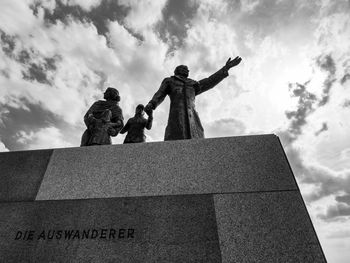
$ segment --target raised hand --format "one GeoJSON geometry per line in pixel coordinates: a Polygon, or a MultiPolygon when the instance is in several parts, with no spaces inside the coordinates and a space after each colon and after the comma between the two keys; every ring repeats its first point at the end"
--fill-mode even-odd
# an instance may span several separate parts
{"type": "Polygon", "coordinates": [[[145,111],[148,116],[148,117],[153,118],[153,110],[152,109],[148,109],[147,112],[145,111]]]}
{"type": "Polygon", "coordinates": [[[228,70],[233,67],[238,65],[242,60],[242,58],[238,56],[236,57],[232,60],[231,59],[231,58],[228,59],[225,65],[225,68],[228,70]]]}
{"type": "Polygon", "coordinates": [[[144,110],[148,116],[149,115],[152,114],[153,110],[153,108],[151,104],[149,103],[145,106],[144,110]]]}

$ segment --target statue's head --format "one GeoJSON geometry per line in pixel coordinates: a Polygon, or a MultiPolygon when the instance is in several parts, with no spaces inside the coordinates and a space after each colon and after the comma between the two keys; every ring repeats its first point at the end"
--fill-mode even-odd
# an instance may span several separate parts
{"type": "Polygon", "coordinates": [[[104,99],[109,100],[113,100],[119,102],[120,100],[120,98],[118,90],[114,88],[110,87],[108,87],[104,93],[104,99]]]}
{"type": "Polygon", "coordinates": [[[185,65],[180,65],[176,67],[174,71],[174,74],[177,75],[184,77],[186,77],[186,79],[189,75],[189,71],[187,66],[185,65]]]}
{"type": "Polygon", "coordinates": [[[139,104],[139,106],[138,104],[135,111],[135,115],[144,115],[144,105],[143,104],[139,104]]]}

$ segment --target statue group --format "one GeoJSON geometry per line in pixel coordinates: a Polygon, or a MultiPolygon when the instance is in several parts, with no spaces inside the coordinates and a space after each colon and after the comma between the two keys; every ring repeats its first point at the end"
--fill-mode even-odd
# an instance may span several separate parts
{"type": "Polygon", "coordinates": [[[163,80],[158,90],[146,106],[139,104],[136,108],[134,117],[130,118],[125,125],[122,110],[119,105],[120,97],[118,90],[110,87],[105,90],[104,97],[105,100],[99,100],[92,105],[84,116],[84,121],[87,128],[83,134],[80,146],[101,145],[111,144],[111,136],[116,136],[120,133],[122,134],[127,133],[124,143],[136,143],[145,142],[145,136],[144,132],[145,128],[151,130],[153,119],[153,111],[162,103],[166,96],[170,96],[170,108],[168,121],[165,133],[164,140],[172,140],[187,139],[204,138],[204,131],[198,115],[195,109],[195,97],[200,94],[214,87],[228,76],[228,71],[233,67],[237,66],[241,62],[242,58],[238,56],[232,60],[229,58],[225,65],[219,70],[207,78],[197,81],[188,78],[189,74],[188,66],[180,65],[175,68],[174,75],[163,80]],[[145,113],[148,115],[147,119],[144,117],[145,113]]]}

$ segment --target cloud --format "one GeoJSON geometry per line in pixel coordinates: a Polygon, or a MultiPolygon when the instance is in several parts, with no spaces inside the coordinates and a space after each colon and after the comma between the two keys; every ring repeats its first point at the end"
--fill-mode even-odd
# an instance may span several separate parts
{"type": "Polygon", "coordinates": [[[327,72],[328,72],[329,75],[334,76],[336,72],[336,67],[335,62],[331,55],[327,54],[329,55],[323,55],[317,58],[316,63],[319,67],[327,72]]]}
{"type": "MultiPolygon", "coordinates": [[[[6,94],[7,98],[14,97],[23,96],[32,103],[41,103],[43,107],[61,116],[71,123],[75,123],[86,107],[87,99],[92,95],[96,95],[96,87],[103,88],[98,86],[103,78],[102,69],[103,67],[107,68],[115,63],[109,61],[114,56],[100,37],[99,39],[95,28],[88,25],[72,22],[68,28],[59,23],[51,27],[49,31],[37,29],[37,32],[28,32],[36,35],[35,40],[27,41],[25,37],[16,39],[15,46],[23,48],[16,48],[13,56],[4,57],[5,61],[10,61],[10,64],[5,65],[10,77],[6,79],[2,79],[2,84],[6,88],[0,93],[6,94]],[[27,58],[21,60],[21,56],[26,50],[32,50],[32,52],[27,54],[27,58]],[[69,105],[75,105],[74,109],[68,112],[69,105]],[[56,45],[52,45],[51,39],[56,40],[56,45]],[[78,32],[85,32],[85,34],[78,34],[78,32]],[[80,46],[84,42],[88,44],[80,46]],[[97,51],[96,47],[101,47],[97,51]]],[[[111,69],[103,71],[107,72],[111,69]]]]}
{"type": "Polygon", "coordinates": [[[81,7],[82,9],[86,11],[90,11],[91,9],[95,8],[100,4],[102,0],[58,0],[65,4],[69,6],[73,6],[77,5],[81,7]]]}
{"type": "Polygon", "coordinates": [[[2,152],[9,151],[6,147],[3,142],[0,141],[0,152],[2,152]]]}
{"type": "Polygon", "coordinates": [[[230,136],[241,135],[245,133],[246,132],[246,128],[244,122],[241,121],[233,118],[225,118],[227,119],[222,119],[216,120],[212,122],[207,123],[205,132],[206,136],[211,137],[226,137],[230,136]]]}
{"type": "MultiPolygon", "coordinates": [[[[174,2],[172,1],[161,0],[157,1],[147,0],[142,1],[134,0],[119,0],[119,4],[127,7],[129,11],[123,22],[126,27],[131,29],[137,33],[142,35],[146,30],[146,32],[154,27],[163,20],[167,21],[168,17],[163,17],[164,12],[165,8],[174,2]]],[[[180,0],[175,3],[179,4],[180,0]]]]}
{"type": "Polygon", "coordinates": [[[298,98],[298,102],[297,109],[293,111],[286,111],[286,117],[290,120],[289,131],[295,138],[302,133],[302,127],[307,123],[306,119],[314,110],[314,105],[317,99],[314,94],[307,91],[307,86],[309,82],[307,82],[303,85],[298,83],[293,84],[289,84],[289,88],[292,92],[292,96],[298,98]]]}
{"type": "MultiPolygon", "coordinates": [[[[347,196],[350,192],[350,171],[345,166],[333,167],[324,161],[320,157],[326,158],[333,155],[340,156],[338,149],[342,150],[344,146],[335,146],[341,143],[341,138],[346,138],[347,128],[339,124],[346,112],[339,107],[339,99],[343,100],[346,93],[345,76],[348,71],[348,61],[350,54],[349,47],[343,44],[349,41],[349,29],[350,17],[344,13],[350,7],[342,5],[343,1],[336,9],[333,3],[326,7],[321,7],[323,15],[313,17],[319,23],[314,33],[315,40],[314,44],[309,46],[310,62],[311,71],[306,82],[292,82],[289,86],[291,97],[296,99],[295,109],[286,111],[287,123],[287,128],[282,130],[279,134],[294,173],[300,186],[304,199],[310,207],[314,204],[323,200],[334,199],[331,204],[323,203],[324,212],[318,212],[318,218],[324,221],[347,218],[349,214],[349,207],[340,196],[347,196]],[[329,129],[333,132],[327,132],[327,136],[320,139],[315,138],[321,133],[329,129]],[[338,134],[338,139],[333,138],[332,134],[338,134]],[[330,12],[325,17],[326,9],[330,12]],[[342,88],[339,84],[345,85],[342,88]],[[328,120],[320,123],[324,119],[328,120]]],[[[336,162],[344,163],[347,157],[341,158],[332,157],[336,162]]],[[[346,107],[346,99],[341,106],[346,107]]]]}
{"type": "Polygon", "coordinates": [[[68,25],[72,20],[77,20],[83,23],[90,22],[96,27],[98,34],[103,35],[108,38],[108,23],[111,21],[117,21],[121,23],[131,9],[126,6],[118,3],[120,1],[100,0],[57,0],[54,7],[45,5],[45,1],[41,1],[31,7],[33,10],[34,14],[39,14],[43,12],[44,21],[49,24],[54,24],[58,22],[61,22],[68,25]]]}
{"type": "Polygon", "coordinates": [[[328,130],[328,126],[326,122],[324,122],[323,124],[322,122],[322,126],[321,129],[315,132],[315,135],[318,136],[323,132],[328,130]]]}
{"type": "Polygon", "coordinates": [[[350,99],[346,99],[348,100],[345,100],[342,106],[345,108],[350,107],[350,99]]]}
{"type": "Polygon", "coordinates": [[[340,81],[343,86],[350,78],[350,74],[348,73],[346,73],[341,79],[340,81]]]}
{"type": "Polygon", "coordinates": [[[73,146],[73,145],[66,141],[63,135],[60,131],[60,130],[54,127],[49,127],[41,129],[40,129],[36,132],[29,132],[21,131],[17,132],[16,136],[18,137],[18,141],[23,144],[26,145],[30,145],[30,147],[32,147],[36,149],[55,148],[68,147],[73,146]]]}
{"type": "MultiPolygon", "coordinates": [[[[21,97],[13,103],[0,104],[3,113],[0,116],[1,122],[0,129],[0,133],[3,137],[3,142],[12,150],[30,149],[36,145],[30,145],[30,141],[23,142],[25,141],[18,140],[17,132],[22,131],[29,134],[33,134],[48,127],[56,126],[58,128],[63,129],[70,125],[56,114],[44,108],[39,104],[29,102],[26,98],[21,97]]],[[[71,141],[72,137],[66,140],[71,141]]]]}
{"type": "Polygon", "coordinates": [[[350,195],[343,195],[341,196],[336,196],[336,201],[350,205],[350,195]]]}
{"type": "Polygon", "coordinates": [[[316,163],[306,163],[303,157],[305,153],[295,145],[296,141],[294,136],[289,131],[279,131],[277,133],[280,138],[285,151],[294,174],[296,177],[304,199],[308,206],[309,205],[316,201],[320,200],[326,197],[332,197],[335,195],[339,195],[335,199],[336,203],[328,207],[325,213],[318,213],[318,218],[325,220],[329,220],[336,217],[346,216],[347,210],[343,204],[350,192],[350,170],[335,171],[320,164],[316,163]],[[310,186],[312,187],[312,191],[306,191],[310,186]]]}
{"type": "MultiPolygon", "coordinates": [[[[0,65],[0,85],[4,88],[0,89],[0,103],[7,113],[1,115],[2,129],[2,134],[6,134],[6,145],[12,149],[18,149],[24,145],[19,142],[15,143],[13,135],[19,130],[23,128],[26,134],[36,133],[38,129],[49,128],[51,124],[59,127],[66,136],[71,137],[71,132],[79,127],[83,130],[82,116],[95,99],[102,96],[102,91],[106,86],[106,82],[110,81],[113,86],[115,80],[108,77],[118,70],[118,59],[113,51],[108,48],[105,37],[98,35],[96,28],[91,24],[68,19],[65,24],[58,21],[54,24],[46,24],[40,14],[40,7],[37,17],[33,12],[29,13],[36,26],[25,32],[20,31],[16,34],[6,33],[6,25],[0,25],[1,34],[0,65]],[[56,117],[54,122],[46,118],[51,115],[56,117]],[[45,113],[34,116],[35,112],[45,113]]],[[[30,141],[24,147],[30,148],[30,141]]],[[[37,145],[34,140],[33,148],[37,145]]],[[[15,5],[10,8],[16,9],[15,5]]],[[[31,11],[28,5],[27,10],[31,11]]]]}
{"type": "Polygon", "coordinates": [[[304,196],[306,201],[309,202],[315,201],[327,196],[330,196],[339,193],[346,193],[350,194],[350,171],[335,172],[325,167],[320,166],[322,165],[312,164],[306,165],[301,159],[301,152],[293,148],[287,148],[286,153],[290,162],[295,175],[297,176],[301,184],[311,184],[316,185],[317,189],[313,192],[308,194],[309,195],[304,196]]]}
{"type": "Polygon", "coordinates": [[[30,31],[35,27],[40,25],[40,21],[37,20],[35,16],[33,16],[32,11],[28,6],[33,2],[29,0],[6,0],[0,2],[0,7],[2,14],[0,17],[0,29],[7,34],[12,35],[22,35],[30,31]]]}
{"type": "Polygon", "coordinates": [[[172,52],[182,47],[187,37],[187,33],[188,29],[192,27],[192,22],[197,12],[199,5],[200,4],[194,1],[180,0],[178,1],[168,1],[162,11],[163,19],[157,23],[156,28],[160,36],[163,41],[169,44],[169,48],[168,52],[172,52]]]}
{"type": "Polygon", "coordinates": [[[321,219],[326,220],[333,220],[339,217],[345,217],[350,216],[350,205],[347,205],[342,203],[338,203],[337,205],[330,206],[325,214],[320,214],[317,216],[321,219]]]}
{"type": "Polygon", "coordinates": [[[329,74],[323,84],[324,87],[322,97],[318,104],[318,106],[322,106],[326,104],[329,100],[330,95],[330,91],[334,84],[336,80],[335,76],[336,72],[336,66],[334,60],[331,55],[323,55],[319,57],[318,57],[316,61],[316,63],[321,69],[326,71],[329,74]]]}

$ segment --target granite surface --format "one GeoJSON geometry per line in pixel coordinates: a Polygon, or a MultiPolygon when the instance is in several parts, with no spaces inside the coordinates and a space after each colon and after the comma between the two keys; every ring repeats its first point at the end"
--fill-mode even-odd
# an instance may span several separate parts
{"type": "Polygon", "coordinates": [[[4,262],[167,262],[221,262],[221,256],[218,238],[213,197],[209,195],[187,195],[181,196],[142,197],[98,199],[0,203],[0,259],[4,262]]]}
{"type": "Polygon", "coordinates": [[[299,191],[283,191],[281,192],[245,193],[214,195],[214,199],[219,239],[222,256],[222,262],[300,262],[326,262],[325,258],[299,191]]]}
{"type": "Polygon", "coordinates": [[[51,155],[53,150],[36,150],[33,151],[4,152],[0,153],[0,202],[9,201],[28,201],[35,200],[36,196],[48,164],[51,155]]]}
{"type": "Polygon", "coordinates": [[[262,135],[260,136],[249,136],[207,139],[174,141],[106,146],[95,146],[54,150],[36,199],[37,200],[75,199],[138,196],[170,195],[214,193],[248,192],[298,189],[277,136],[273,135],[262,135]]]}
{"type": "Polygon", "coordinates": [[[4,183],[0,185],[0,258],[7,262],[326,262],[323,253],[278,137],[272,135],[237,137],[106,146],[97,146],[37,151],[0,153],[0,178],[4,183]]]}

